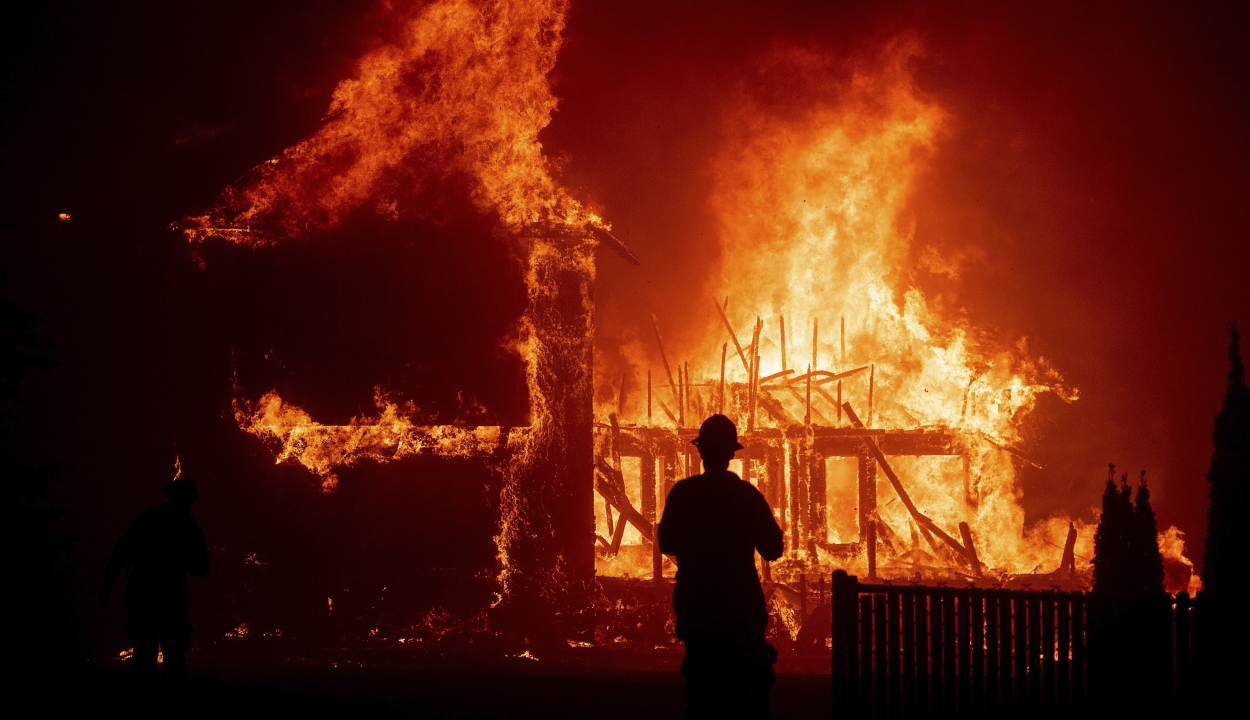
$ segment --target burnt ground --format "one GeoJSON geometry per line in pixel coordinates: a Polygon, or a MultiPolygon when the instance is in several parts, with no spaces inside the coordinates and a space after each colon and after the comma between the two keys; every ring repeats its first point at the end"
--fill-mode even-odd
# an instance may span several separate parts
{"type": "MultiPolygon", "coordinates": [[[[95,668],[47,690],[26,684],[27,707],[44,707],[50,715],[126,713],[138,716],[228,717],[234,716],[475,718],[611,719],[684,717],[684,686],[675,666],[638,669],[620,658],[577,665],[520,659],[475,663],[449,658],[443,668],[428,660],[413,666],[369,667],[352,662],[333,664],[290,661],[274,665],[224,665],[191,657],[187,682],[178,690],[159,682],[149,685],[137,684],[121,662],[95,668]]],[[[772,718],[826,718],[831,716],[831,677],[816,665],[782,662],[773,695],[772,718]]]]}

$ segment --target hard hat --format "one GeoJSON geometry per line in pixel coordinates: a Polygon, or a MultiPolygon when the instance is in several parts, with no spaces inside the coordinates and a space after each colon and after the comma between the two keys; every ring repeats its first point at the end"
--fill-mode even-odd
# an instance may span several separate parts
{"type": "Polygon", "coordinates": [[[179,477],[166,485],[162,490],[171,500],[175,499],[186,500],[193,502],[198,499],[198,489],[194,481],[186,477],[179,477]]]}
{"type": "Polygon", "coordinates": [[[704,421],[700,428],[699,434],[691,443],[702,449],[729,449],[738,450],[744,448],[738,441],[736,426],[729,418],[722,414],[714,414],[704,421]]]}

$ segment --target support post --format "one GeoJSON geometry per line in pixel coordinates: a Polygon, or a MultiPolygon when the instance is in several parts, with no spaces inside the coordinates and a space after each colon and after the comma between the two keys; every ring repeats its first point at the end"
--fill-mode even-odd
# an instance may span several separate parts
{"type": "Polygon", "coordinates": [[[870,578],[876,578],[876,531],[877,491],[876,460],[866,448],[862,448],[858,454],[859,518],[860,541],[866,550],[870,578]]]}
{"type": "Polygon", "coordinates": [[[799,443],[792,442],[788,444],[789,458],[789,481],[788,485],[789,515],[789,529],[790,549],[795,554],[799,552],[802,521],[800,514],[799,491],[799,479],[801,475],[799,455],[799,443]]]}
{"type": "Polygon", "coordinates": [[[503,562],[497,577],[504,599],[495,609],[500,627],[518,635],[541,623],[542,637],[527,635],[533,642],[563,644],[569,637],[584,636],[594,624],[591,612],[595,566],[593,408],[593,266],[594,240],[588,237],[577,239],[530,237],[527,273],[530,278],[526,316],[532,329],[527,379],[531,394],[531,422],[525,451],[505,470],[500,489],[501,528],[496,543],[503,562]]]}
{"type": "Polygon", "coordinates": [[[798,469],[797,485],[794,489],[798,497],[797,517],[802,519],[801,526],[797,522],[795,528],[802,527],[796,542],[796,549],[805,549],[810,553],[814,552],[811,542],[814,531],[811,521],[810,496],[810,469],[809,460],[813,445],[809,427],[798,449],[796,465],[798,469]]]}
{"type": "Polygon", "coordinates": [[[722,351],[720,367],[719,405],[718,413],[724,414],[725,405],[726,385],[725,371],[727,350],[727,342],[722,345],[722,351]]]}
{"type": "Polygon", "coordinates": [[[856,717],[858,713],[858,627],[858,581],[856,577],[850,576],[843,570],[837,570],[832,574],[830,608],[831,618],[832,660],[832,685],[833,717],[856,717]]]}
{"type": "Polygon", "coordinates": [[[827,498],[827,488],[825,458],[812,447],[808,456],[810,532],[809,543],[809,551],[815,556],[815,544],[826,542],[828,537],[828,528],[826,502],[827,498]]]}
{"type": "MultiPolygon", "coordinates": [[[[652,523],[652,527],[658,527],[657,500],[657,483],[656,460],[655,456],[649,453],[643,453],[640,457],[640,509],[644,519],[652,523]]],[[[662,557],[658,542],[651,542],[652,554],[653,578],[657,580],[662,577],[662,557]]]]}
{"type": "Polygon", "coordinates": [[[786,340],[784,316],[779,316],[780,334],[781,369],[782,372],[788,369],[786,351],[786,340]]]}

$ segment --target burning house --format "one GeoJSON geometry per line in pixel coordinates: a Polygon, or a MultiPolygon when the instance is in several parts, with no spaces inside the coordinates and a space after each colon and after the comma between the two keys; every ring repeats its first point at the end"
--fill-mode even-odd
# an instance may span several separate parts
{"type": "MultiPolygon", "coordinates": [[[[1032,462],[1019,448],[1021,423],[1042,393],[1073,401],[1077,393],[1024,342],[998,343],[964,316],[911,286],[905,262],[918,257],[931,272],[957,277],[961,259],[913,248],[902,208],[942,132],[944,110],[916,88],[907,65],[918,46],[906,37],[894,40],[797,111],[744,101],[730,120],[710,202],[721,230],[721,266],[708,283],[706,304],[681,315],[657,313],[620,348],[597,345],[594,294],[597,246],[613,250],[623,263],[642,263],[613,233],[611,223],[560,185],[538,139],[557,103],[547,80],[561,42],[565,2],[439,0],[406,16],[398,41],[366,53],[355,77],[340,84],[321,129],[257,168],[204,212],[177,224],[191,243],[224,240],[249,247],[284,243],[333,229],[363,209],[391,219],[416,214],[442,183],[458,183],[520,261],[526,305],[507,344],[523,364],[527,423],[423,425],[403,399],[378,388],[375,412],[341,423],[324,422],[277,392],[235,396],[237,426],[265,442],[276,462],[302,465],[327,493],[334,493],[342,467],[416,457],[478,458],[498,476],[494,617],[545,618],[561,639],[584,636],[604,587],[659,586],[676,570],[654,545],[654,529],[672,483],[700,470],[690,442],[704,416],[722,411],[737,422],[745,445],[733,468],[764,493],[786,534],[786,555],[760,572],[770,582],[777,614],[794,638],[808,613],[808,594],[838,568],[881,582],[1084,585],[1093,528],[1060,516],[1026,528],[1016,468],[1032,462]]],[[[816,73],[820,60],[795,50],[776,57],[777,72],[816,73]]]]}

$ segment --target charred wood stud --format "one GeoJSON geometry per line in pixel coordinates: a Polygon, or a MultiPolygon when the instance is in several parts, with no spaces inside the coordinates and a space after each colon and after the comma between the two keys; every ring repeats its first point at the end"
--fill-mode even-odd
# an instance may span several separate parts
{"type": "MultiPolygon", "coordinates": [[[[969,555],[969,551],[948,534],[943,531],[929,518],[918,511],[909,496],[878,446],[871,438],[865,438],[863,442],[864,447],[870,452],[887,476],[898,496],[922,530],[926,530],[939,538],[957,552],[958,556],[970,562],[975,562],[969,555]]],[[[849,403],[843,405],[849,419],[854,427],[862,429],[864,426],[849,403]]]]}
{"type": "Polygon", "coordinates": [[[967,555],[971,562],[973,574],[978,578],[983,577],[982,571],[982,567],[977,555],[971,534],[969,525],[965,522],[960,522],[959,527],[967,553],[967,555]]]}
{"type": "Polygon", "coordinates": [[[716,308],[721,319],[729,333],[731,339],[742,362],[744,369],[749,373],[750,367],[742,347],[728,319],[726,314],[728,298],[726,296],[724,306],[714,300],[713,303],[716,308]]]}
{"type": "Polygon", "coordinates": [[[653,328],[664,369],[671,389],[676,400],[678,395],[678,389],[673,377],[663,344],[658,324],[658,319],[656,315],[652,313],[653,328]]]}
{"type": "Polygon", "coordinates": [[[784,316],[779,316],[780,338],[781,368],[783,372],[788,368],[786,353],[786,340],[784,316]]]}

